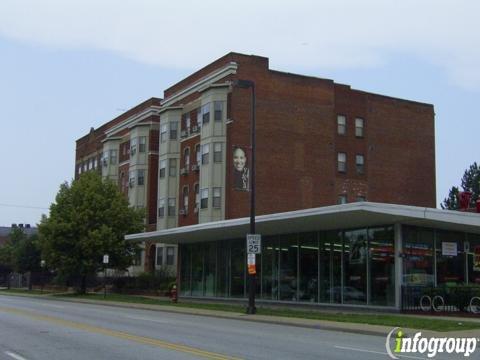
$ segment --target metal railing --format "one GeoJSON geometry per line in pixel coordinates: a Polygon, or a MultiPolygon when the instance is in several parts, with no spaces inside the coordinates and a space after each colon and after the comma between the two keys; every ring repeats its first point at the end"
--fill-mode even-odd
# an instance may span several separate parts
{"type": "Polygon", "coordinates": [[[401,308],[403,312],[431,313],[436,314],[454,313],[459,314],[467,314],[475,316],[480,316],[480,286],[460,286],[452,287],[448,286],[442,287],[406,286],[402,286],[402,303],[401,308]]]}

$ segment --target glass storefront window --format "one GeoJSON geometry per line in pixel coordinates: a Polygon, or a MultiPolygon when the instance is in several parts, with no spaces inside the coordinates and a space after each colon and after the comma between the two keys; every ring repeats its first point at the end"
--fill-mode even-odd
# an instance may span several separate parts
{"type": "Polygon", "coordinates": [[[442,285],[450,286],[463,284],[465,281],[465,264],[464,241],[464,235],[465,234],[438,230],[436,233],[436,257],[437,279],[437,285],[441,286],[442,285]]]}
{"type": "Polygon", "coordinates": [[[468,247],[468,283],[472,285],[480,285],[480,235],[469,234],[467,235],[468,247]]]}
{"type": "Polygon", "coordinates": [[[179,248],[181,261],[180,263],[181,267],[180,284],[180,295],[187,296],[191,295],[191,253],[190,249],[191,249],[189,245],[180,245],[179,248]]]}
{"type": "Polygon", "coordinates": [[[203,253],[203,244],[196,244],[191,247],[192,271],[191,291],[192,296],[203,296],[203,253]]]}
{"type": "Polygon", "coordinates": [[[228,286],[229,272],[230,267],[229,264],[230,255],[229,252],[229,241],[221,241],[217,243],[217,277],[216,296],[221,297],[227,297],[229,293],[228,291],[229,285],[228,286]]]}
{"type": "Polygon", "coordinates": [[[434,262],[433,258],[434,252],[434,234],[432,230],[404,226],[402,229],[404,262],[403,263],[403,284],[413,286],[434,286],[434,273],[433,266],[434,262]]]}
{"type": "Polygon", "coordinates": [[[298,301],[298,283],[297,272],[298,250],[298,235],[287,235],[280,237],[280,256],[279,291],[279,300],[298,301]]]}
{"type": "Polygon", "coordinates": [[[204,264],[204,292],[205,296],[211,296],[209,297],[215,296],[215,286],[216,264],[216,242],[210,242],[205,244],[205,248],[204,257],[205,255],[204,264]]]}
{"type": "Polygon", "coordinates": [[[334,302],[341,303],[342,299],[341,293],[342,279],[341,265],[342,263],[342,238],[337,235],[341,233],[334,231],[329,231],[328,233],[319,233],[319,261],[320,259],[319,270],[320,302],[326,302],[324,303],[334,302]],[[337,249],[336,256],[337,256],[336,260],[338,265],[338,272],[332,269],[331,251],[332,247],[337,249]],[[337,288],[336,292],[332,284],[332,276],[334,272],[337,280],[336,286],[337,288]],[[335,300],[335,292],[337,293],[335,300]]]}
{"type": "Polygon", "coordinates": [[[231,271],[230,286],[231,284],[230,295],[232,297],[245,297],[245,279],[246,251],[246,247],[245,240],[241,239],[231,241],[231,254],[230,261],[231,271]]]}
{"type": "Polygon", "coordinates": [[[277,269],[278,259],[278,244],[277,237],[266,237],[262,239],[262,256],[261,254],[262,262],[262,298],[270,300],[277,300],[278,298],[277,290],[278,286],[278,276],[277,269]]]}
{"type": "Polygon", "coordinates": [[[306,233],[304,234],[300,234],[299,239],[299,280],[300,278],[299,287],[299,301],[318,302],[318,246],[317,233],[306,233]]]}
{"type": "Polygon", "coordinates": [[[349,231],[344,232],[344,273],[343,298],[343,303],[350,304],[365,304],[367,300],[367,257],[368,253],[367,248],[367,230],[365,229],[349,231]]]}
{"type": "Polygon", "coordinates": [[[369,246],[369,287],[370,289],[369,304],[374,305],[382,305],[395,306],[395,263],[394,244],[393,227],[383,227],[381,228],[373,228],[368,230],[369,246]]]}

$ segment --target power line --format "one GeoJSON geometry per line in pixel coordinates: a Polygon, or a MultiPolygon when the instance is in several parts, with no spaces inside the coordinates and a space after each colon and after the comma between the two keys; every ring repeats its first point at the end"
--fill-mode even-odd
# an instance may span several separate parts
{"type": "Polygon", "coordinates": [[[49,210],[48,208],[33,206],[22,205],[16,204],[8,204],[0,203],[0,207],[10,207],[21,208],[36,209],[45,210],[49,210]]]}

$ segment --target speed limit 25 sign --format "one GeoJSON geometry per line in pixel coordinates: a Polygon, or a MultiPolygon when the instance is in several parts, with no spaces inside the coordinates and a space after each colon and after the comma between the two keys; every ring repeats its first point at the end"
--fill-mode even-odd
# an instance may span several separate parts
{"type": "Polygon", "coordinates": [[[261,254],[261,235],[259,234],[247,234],[247,253],[250,254],[261,254]]]}

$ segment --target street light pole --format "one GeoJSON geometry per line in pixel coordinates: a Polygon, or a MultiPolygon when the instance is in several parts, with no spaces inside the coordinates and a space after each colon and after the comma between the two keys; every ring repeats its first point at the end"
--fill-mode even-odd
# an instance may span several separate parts
{"type": "MultiPolygon", "coordinates": [[[[256,120],[255,116],[256,104],[255,83],[250,80],[235,80],[233,86],[246,89],[251,87],[251,127],[250,131],[251,153],[250,185],[250,234],[255,234],[255,213],[256,208],[255,203],[256,199],[255,194],[255,165],[256,143],[256,120]]],[[[256,282],[256,274],[248,274],[248,306],[246,310],[246,314],[255,314],[256,312],[255,300],[256,282]]]]}

